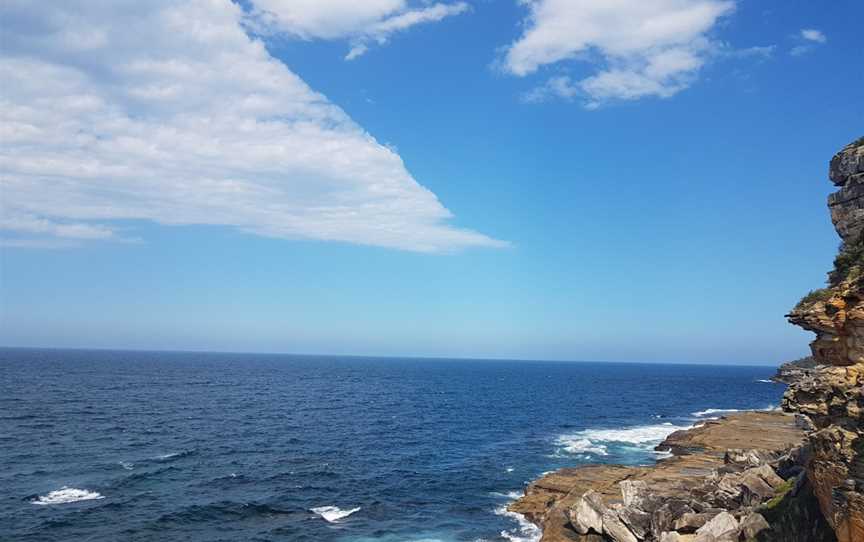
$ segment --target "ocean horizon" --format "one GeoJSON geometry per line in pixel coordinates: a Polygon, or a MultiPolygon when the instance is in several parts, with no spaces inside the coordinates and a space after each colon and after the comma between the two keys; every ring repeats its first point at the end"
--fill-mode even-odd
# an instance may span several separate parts
{"type": "Polygon", "coordinates": [[[1,348],[0,359],[0,451],[6,465],[0,474],[4,505],[0,518],[5,533],[14,540],[118,539],[131,540],[273,540],[355,542],[526,542],[539,540],[539,529],[505,508],[540,474],[559,468],[594,463],[651,464],[664,455],[652,450],[669,433],[733,411],[776,408],[785,386],[770,382],[773,366],[409,358],[111,350],[1,348]]]}
{"type": "Polygon", "coordinates": [[[278,357],[328,358],[396,360],[456,361],[550,363],[578,363],[656,365],[687,365],[737,367],[767,367],[775,369],[783,362],[767,362],[761,361],[753,362],[677,361],[601,360],[530,357],[484,357],[458,356],[374,354],[310,353],[302,352],[202,349],[140,348],[88,347],[45,346],[10,346],[0,345],[0,351],[34,351],[101,352],[151,354],[199,354],[257,356],[264,355],[278,357]]]}

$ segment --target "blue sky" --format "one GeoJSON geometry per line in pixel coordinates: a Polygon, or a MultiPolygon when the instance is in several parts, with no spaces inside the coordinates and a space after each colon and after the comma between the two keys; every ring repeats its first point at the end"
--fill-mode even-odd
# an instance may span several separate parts
{"type": "Polygon", "coordinates": [[[38,10],[14,1],[3,6],[4,137],[0,166],[3,246],[0,253],[0,344],[11,345],[629,361],[772,363],[806,354],[809,337],[782,318],[800,296],[823,283],[838,243],[825,206],[828,160],[842,145],[863,134],[861,2],[600,1],[512,0],[452,2],[254,0],[237,5],[223,0],[191,0],[182,2],[117,2],[101,10],[74,2],[38,10]]]}

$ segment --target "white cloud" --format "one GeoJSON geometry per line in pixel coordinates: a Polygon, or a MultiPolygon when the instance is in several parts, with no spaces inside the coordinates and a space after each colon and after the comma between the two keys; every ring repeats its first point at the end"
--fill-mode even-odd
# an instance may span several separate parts
{"type": "Polygon", "coordinates": [[[827,38],[824,33],[818,30],[814,29],[801,29],[801,36],[806,40],[822,44],[827,42],[827,38]]]}
{"type": "MultiPolygon", "coordinates": [[[[544,66],[575,60],[598,66],[596,72],[580,80],[568,82],[566,93],[572,96],[571,89],[578,89],[591,108],[613,100],[632,100],[647,96],[668,97],[689,86],[717,46],[707,35],[721,18],[734,12],[735,2],[725,0],[521,0],[529,9],[523,35],[505,49],[502,68],[515,76],[528,76],[544,66]]],[[[553,77],[538,89],[539,94],[549,94],[556,84],[553,77]]]]}
{"type": "Polygon", "coordinates": [[[569,76],[555,76],[548,79],[543,85],[536,87],[528,92],[523,97],[523,101],[530,103],[537,103],[546,101],[552,98],[560,98],[566,100],[571,100],[579,94],[580,90],[569,76]]]}
{"type": "Polygon", "coordinates": [[[827,38],[825,34],[819,30],[813,29],[802,29],[796,37],[799,42],[799,44],[790,48],[790,54],[793,56],[800,56],[812,51],[816,46],[827,43],[827,38]]]}
{"type": "Polygon", "coordinates": [[[0,7],[4,45],[0,59],[0,193],[0,214],[8,245],[49,244],[52,239],[115,239],[118,220],[147,220],[170,225],[194,224],[231,226],[253,234],[282,238],[328,240],[420,251],[444,251],[473,246],[500,246],[505,244],[476,232],[448,225],[451,213],[409,173],[397,153],[368,134],[321,94],[315,92],[241,28],[242,10],[228,0],[138,1],[37,3],[6,0],[0,7]]]}
{"type": "Polygon", "coordinates": [[[385,44],[393,34],[420,24],[435,22],[468,11],[469,7],[466,2],[442,3],[413,7],[403,0],[252,0],[255,8],[252,14],[253,25],[260,30],[283,32],[305,39],[348,39],[352,46],[345,58],[349,60],[356,58],[367,52],[371,43],[385,44]]]}

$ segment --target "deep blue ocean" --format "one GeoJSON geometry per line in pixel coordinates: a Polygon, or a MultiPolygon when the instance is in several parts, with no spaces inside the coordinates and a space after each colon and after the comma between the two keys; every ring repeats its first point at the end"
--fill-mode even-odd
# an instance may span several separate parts
{"type": "Polygon", "coordinates": [[[0,349],[0,540],[45,541],[92,540],[176,541],[455,542],[536,540],[536,530],[502,508],[530,481],[548,470],[591,462],[651,463],[657,459],[651,448],[668,433],[729,409],[762,409],[777,406],[785,386],[764,382],[775,370],[769,367],[406,359],[191,353],[0,349]]]}

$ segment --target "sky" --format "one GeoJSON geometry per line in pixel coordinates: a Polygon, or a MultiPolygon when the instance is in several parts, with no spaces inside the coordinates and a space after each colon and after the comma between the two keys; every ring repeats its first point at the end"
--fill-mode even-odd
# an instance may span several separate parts
{"type": "Polygon", "coordinates": [[[810,336],[783,318],[800,297],[823,284],[839,242],[825,206],[828,161],[835,151],[864,133],[864,45],[860,38],[861,2],[693,0],[179,0],[38,3],[10,0],[0,10],[0,345],[566,360],[773,364],[807,354],[810,336]]]}

